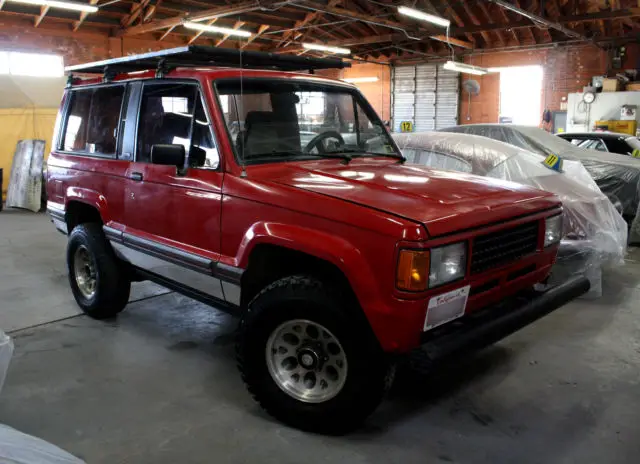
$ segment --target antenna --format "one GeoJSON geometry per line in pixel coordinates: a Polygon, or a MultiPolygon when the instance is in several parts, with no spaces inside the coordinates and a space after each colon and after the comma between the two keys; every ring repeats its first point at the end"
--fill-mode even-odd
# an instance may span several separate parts
{"type": "MultiPolygon", "coordinates": [[[[238,135],[242,137],[240,147],[241,145],[240,161],[241,167],[241,171],[240,178],[246,178],[247,176],[245,158],[245,145],[246,125],[246,121],[245,119],[244,128],[240,131],[238,135]]],[[[238,123],[240,126],[240,116],[244,114],[243,109],[243,62],[242,64],[243,49],[244,48],[240,47],[239,59],[240,69],[240,112],[238,112],[238,106],[236,102],[236,111],[238,119],[238,123]]]]}

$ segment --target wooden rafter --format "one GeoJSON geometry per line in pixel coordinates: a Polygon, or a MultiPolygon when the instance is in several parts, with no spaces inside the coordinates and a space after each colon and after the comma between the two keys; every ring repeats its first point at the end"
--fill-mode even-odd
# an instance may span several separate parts
{"type": "MultiPolygon", "coordinates": [[[[333,7],[310,1],[305,1],[304,5],[311,8],[316,11],[321,11],[335,16],[354,19],[366,22],[370,22],[380,26],[402,31],[408,27],[404,24],[384,18],[380,18],[360,13],[347,9],[339,7],[333,7]]],[[[474,44],[457,39],[450,41],[450,43],[465,48],[472,48],[474,44]]],[[[428,34],[432,33],[431,29],[428,29],[420,25],[416,27],[423,34],[428,34]]]]}
{"type": "MultiPolygon", "coordinates": [[[[200,31],[199,31],[193,36],[189,39],[188,44],[191,44],[195,42],[199,37],[205,33],[206,32],[202,30],[200,31]]],[[[207,27],[208,26],[214,24],[217,20],[217,18],[213,18],[206,22],[207,27]]],[[[162,39],[163,38],[159,39],[162,40],[162,39]]]]}
{"type": "MultiPolygon", "coordinates": [[[[534,44],[538,43],[537,42],[531,28],[524,28],[525,32],[528,36],[530,41],[534,44]]],[[[520,0],[514,0],[515,5],[521,8],[520,0]]],[[[500,10],[504,11],[501,7],[500,10]]],[[[513,30],[514,34],[515,36],[515,30],[514,32],[513,30]]]]}
{"type": "Polygon", "coordinates": [[[241,47],[243,49],[245,48],[269,29],[271,27],[268,25],[261,25],[258,30],[257,32],[247,39],[247,41],[242,44],[241,47]]]}
{"type": "Polygon", "coordinates": [[[203,21],[228,16],[237,15],[256,10],[260,8],[260,4],[255,1],[245,1],[231,5],[223,5],[213,8],[197,12],[188,16],[184,14],[164,19],[152,21],[148,23],[129,27],[121,31],[119,35],[137,35],[178,26],[188,19],[190,21],[203,21]]]}
{"type": "Polygon", "coordinates": [[[149,4],[150,0],[143,0],[139,3],[135,3],[131,6],[131,10],[129,15],[124,17],[121,22],[122,27],[128,27],[132,25],[141,15],[144,11],[147,5],[149,4]]]}
{"type": "MultiPolygon", "coordinates": [[[[215,42],[215,46],[218,47],[222,45],[230,36],[230,34],[224,34],[222,38],[215,42]]],[[[242,27],[245,23],[244,21],[237,21],[234,25],[232,29],[236,30],[242,27]]]]}
{"type": "MultiPolygon", "coordinates": [[[[73,31],[76,32],[80,27],[83,23],[89,14],[88,12],[80,12],[80,16],[78,21],[76,21],[73,25],[73,31]]],[[[98,2],[98,0],[90,0],[89,3],[91,5],[96,5],[98,2]]]]}
{"type": "Polygon", "coordinates": [[[39,16],[35,19],[34,23],[34,27],[37,28],[40,24],[46,15],[50,8],[50,6],[48,5],[43,5],[45,6],[41,6],[39,16]]]}
{"type": "MultiPolygon", "coordinates": [[[[475,25],[479,25],[481,24],[474,12],[470,8],[466,0],[462,0],[462,6],[467,16],[471,21],[475,25]]],[[[484,31],[480,33],[485,42],[486,46],[492,46],[492,41],[489,33],[484,31]]]]}
{"type": "MultiPolygon", "coordinates": [[[[451,6],[447,0],[443,0],[443,4],[445,5],[444,16],[448,17],[452,17],[458,26],[459,27],[464,27],[464,23],[461,17],[455,11],[451,6]]],[[[476,41],[474,37],[471,33],[465,33],[465,35],[469,41],[475,45],[476,41]]]]}
{"type": "MultiPolygon", "coordinates": [[[[545,28],[541,28],[540,30],[544,36],[546,42],[552,42],[553,40],[549,31],[545,28]]],[[[539,9],[539,0],[533,0],[531,7],[531,10],[535,12],[539,9]]]]}
{"type": "MultiPolygon", "coordinates": [[[[484,2],[478,2],[477,4],[479,8],[489,23],[489,24],[493,24],[493,20],[492,16],[484,2]]],[[[496,34],[501,45],[504,46],[506,45],[506,41],[501,31],[496,31],[496,34]]],[[[514,37],[516,37],[516,44],[520,42],[517,39],[514,32],[514,37]]]]}
{"type": "Polygon", "coordinates": [[[172,33],[176,26],[173,26],[169,28],[159,37],[158,41],[162,41],[163,40],[171,33],[172,33]]]}

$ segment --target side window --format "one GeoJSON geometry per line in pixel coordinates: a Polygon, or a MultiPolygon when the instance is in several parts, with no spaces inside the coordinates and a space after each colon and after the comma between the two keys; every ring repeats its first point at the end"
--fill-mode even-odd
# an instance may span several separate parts
{"type": "Polygon", "coordinates": [[[200,167],[210,169],[217,169],[219,165],[219,155],[218,150],[214,142],[210,125],[205,111],[202,102],[201,98],[197,98],[195,116],[195,122],[193,132],[192,145],[201,149],[204,151],[204,159],[191,157],[188,164],[192,167],[200,167]]]}
{"type": "Polygon", "coordinates": [[[185,146],[185,153],[189,153],[192,123],[197,93],[197,86],[190,84],[154,84],[144,85],[138,125],[136,161],[150,163],[151,147],[156,144],[176,144],[185,146]]]}
{"type": "Polygon", "coordinates": [[[67,151],[94,154],[115,155],[118,127],[124,92],[124,85],[76,90],[72,91],[70,103],[62,140],[62,150],[67,151]]]}

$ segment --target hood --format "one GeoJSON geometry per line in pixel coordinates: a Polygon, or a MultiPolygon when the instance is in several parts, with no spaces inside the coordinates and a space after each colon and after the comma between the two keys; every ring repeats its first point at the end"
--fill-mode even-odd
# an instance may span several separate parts
{"type": "Polygon", "coordinates": [[[440,171],[417,165],[399,164],[395,161],[372,159],[355,159],[345,166],[333,160],[313,161],[289,164],[289,168],[274,177],[270,175],[270,181],[341,199],[388,213],[423,224],[431,236],[438,236],[460,231],[551,208],[561,203],[553,194],[511,182],[448,171],[440,171]]]}

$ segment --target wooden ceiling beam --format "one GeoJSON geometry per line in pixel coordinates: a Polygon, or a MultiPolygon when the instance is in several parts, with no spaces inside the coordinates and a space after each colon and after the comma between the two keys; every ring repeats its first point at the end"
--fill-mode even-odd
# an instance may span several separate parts
{"type": "MultiPolygon", "coordinates": [[[[84,22],[87,17],[90,14],[87,12],[80,12],[80,16],[78,21],[73,24],[72,28],[73,32],[76,32],[84,22]]],[[[92,5],[96,5],[98,2],[98,0],[90,0],[89,4],[92,5]]]]}
{"type": "MultiPolygon", "coordinates": [[[[216,41],[215,46],[218,47],[222,45],[230,36],[230,34],[224,34],[223,37],[216,41]]],[[[241,27],[246,23],[242,21],[238,21],[234,24],[233,29],[235,30],[239,29],[241,27]]]]}
{"type": "Polygon", "coordinates": [[[158,41],[162,41],[163,40],[171,33],[172,33],[176,26],[173,26],[169,28],[159,37],[158,41]]]}
{"type": "Polygon", "coordinates": [[[121,25],[126,28],[132,25],[135,21],[143,12],[147,5],[149,4],[150,0],[143,0],[139,3],[134,3],[131,7],[131,11],[129,15],[122,18],[121,25]]]}
{"type": "MultiPolygon", "coordinates": [[[[448,0],[443,0],[442,4],[443,3],[445,7],[444,15],[440,11],[436,10],[441,15],[449,17],[453,18],[458,27],[464,27],[464,23],[459,15],[455,11],[451,6],[448,0]]],[[[475,45],[476,41],[475,37],[470,33],[465,33],[465,35],[469,41],[475,45]]],[[[432,6],[429,1],[428,4],[432,6]]]]}
{"type": "MultiPolygon", "coordinates": [[[[353,19],[401,31],[405,31],[408,27],[404,24],[384,18],[379,18],[375,16],[368,15],[339,7],[331,6],[306,0],[298,5],[303,7],[307,7],[315,11],[319,11],[330,14],[335,16],[353,19]]],[[[458,39],[449,41],[450,44],[466,48],[473,48],[473,43],[458,39]]],[[[424,34],[432,34],[433,31],[424,27],[417,26],[417,30],[421,31],[424,34]]],[[[441,40],[439,38],[434,40],[441,40]]]]}
{"type": "MultiPolygon", "coordinates": [[[[199,31],[193,36],[189,39],[188,44],[192,44],[201,36],[206,32],[202,30],[200,31],[199,31]]],[[[206,25],[209,26],[213,24],[217,21],[217,17],[212,19],[206,22],[206,25]]],[[[167,32],[160,40],[164,39],[169,32],[173,30],[173,28],[170,28],[167,32]]]]}
{"type": "MultiPolygon", "coordinates": [[[[469,6],[467,0],[462,0],[461,3],[466,15],[474,25],[479,25],[481,24],[478,18],[469,6]]],[[[480,33],[485,42],[487,46],[491,46],[492,42],[489,32],[481,31],[480,33]]],[[[504,45],[504,42],[500,36],[501,43],[504,45]]]]}
{"type": "MultiPolygon", "coordinates": [[[[561,16],[553,21],[562,24],[567,24],[585,22],[590,22],[598,20],[613,20],[626,17],[631,18],[636,17],[640,17],[640,8],[627,8],[627,9],[569,16],[561,16]]],[[[488,31],[519,28],[533,27],[536,25],[530,20],[521,20],[503,24],[485,24],[478,26],[455,27],[450,29],[452,34],[473,33],[478,33],[482,31],[488,31]]]]}
{"type": "Polygon", "coordinates": [[[34,27],[37,28],[40,24],[46,15],[50,8],[50,6],[46,5],[45,6],[41,6],[39,15],[34,21],[34,27]]]}
{"type": "MultiPolygon", "coordinates": [[[[529,37],[530,41],[534,44],[538,43],[537,42],[533,33],[530,28],[524,28],[524,29],[529,37]]],[[[523,8],[522,7],[519,0],[515,0],[515,5],[521,8],[523,8]]],[[[498,8],[503,12],[506,16],[506,13],[503,8],[498,8]]],[[[515,37],[517,35],[516,34],[515,30],[512,30],[512,31],[515,37]]]]}
{"type": "Polygon", "coordinates": [[[261,25],[256,33],[247,39],[247,41],[241,46],[241,50],[245,48],[249,45],[256,39],[266,32],[270,27],[269,25],[261,25]]]}
{"type": "Polygon", "coordinates": [[[185,14],[160,20],[155,20],[148,23],[130,27],[119,32],[119,35],[137,35],[164,29],[181,25],[185,21],[202,21],[229,16],[236,15],[260,9],[262,5],[254,1],[246,1],[231,5],[223,5],[213,8],[205,10],[189,15],[185,14]]]}

